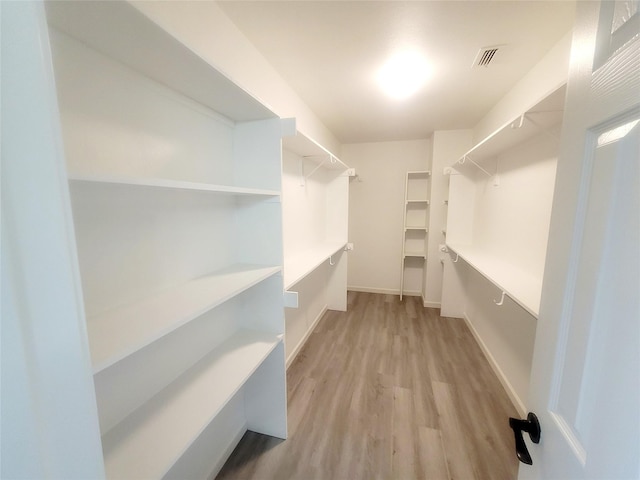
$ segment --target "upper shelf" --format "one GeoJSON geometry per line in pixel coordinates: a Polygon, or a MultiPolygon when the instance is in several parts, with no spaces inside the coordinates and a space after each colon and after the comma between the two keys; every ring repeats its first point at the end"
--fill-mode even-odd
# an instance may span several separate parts
{"type": "Polygon", "coordinates": [[[458,169],[469,161],[481,165],[488,159],[492,158],[509,149],[544,131],[548,130],[562,122],[566,86],[562,86],[521,115],[508,122],[470,149],[459,159],[450,166],[458,169]]]}
{"type": "Polygon", "coordinates": [[[94,373],[101,371],[199,316],[269,277],[281,271],[281,267],[264,267],[239,264],[217,271],[136,303],[112,310],[88,319],[88,330],[91,355],[94,373]]]}
{"type": "Polygon", "coordinates": [[[328,150],[312,139],[298,131],[297,130],[295,135],[287,136],[283,137],[283,149],[290,151],[301,157],[308,159],[317,163],[325,168],[339,170],[347,170],[349,167],[328,150]]]}
{"type": "Polygon", "coordinates": [[[542,279],[532,275],[495,256],[489,254],[471,246],[446,244],[448,248],[481,274],[532,315],[537,318],[539,313],[542,285],[542,279]]]}
{"type": "Polygon", "coordinates": [[[148,18],[129,2],[95,1],[46,1],[45,5],[49,24],[108,56],[169,87],[235,121],[247,121],[273,118],[277,116],[244,90],[236,85],[204,59],[148,18]]]}
{"type": "Polygon", "coordinates": [[[108,185],[120,185],[136,187],[146,187],[163,189],[184,190],[208,192],[231,195],[248,195],[274,197],[278,197],[280,192],[273,190],[259,189],[231,186],[182,181],[154,178],[142,178],[121,176],[95,175],[69,175],[69,180],[73,182],[101,184],[108,185]]]}

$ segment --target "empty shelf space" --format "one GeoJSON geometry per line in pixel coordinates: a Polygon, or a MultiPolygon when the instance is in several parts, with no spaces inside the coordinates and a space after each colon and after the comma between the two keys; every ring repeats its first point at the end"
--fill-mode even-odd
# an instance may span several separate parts
{"type": "Polygon", "coordinates": [[[347,242],[333,242],[331,243],[326,243],[315,246],[294,254],[285,258],[284,271],[284,285],[286,290],[305,277],[332,256],[344,248],[347,242]]]}
{"type": "Polygon", "coordinates": [[[448,244],[447,247],[492,283],[533,316],[537,318],[539,310],[542,284],[542,279],[534,276],[495,256],[470,246],[448,244]]]}
{"type": "Polygon", "coordinates": [[[240,330],[207,355],[166,388],[108,432],[102,438],[107,478],[162,478],[204,429],[239,390],[273,350],[282,340],[282,335],[248,330],[240,330]]]}
{"type": "Polygon", "coordinates": [[[280,191],[211,184],[155,178],[141,178],[121,176],[97,175],[69,175],[69,181],[110,185],[120,185],[136,187],[145,187],[165,189],[198,191],[234,195],[280,196],[280,191]]]}
{"type": "Polygon", "coordinates": [[[245,265],[232,266],[193,280],[174,288],[133,304],[118,308],[88,319],[88,330],[93,370],[97,373],[215,307],[280,271],[280,267],[269,267],[245,265]]]}

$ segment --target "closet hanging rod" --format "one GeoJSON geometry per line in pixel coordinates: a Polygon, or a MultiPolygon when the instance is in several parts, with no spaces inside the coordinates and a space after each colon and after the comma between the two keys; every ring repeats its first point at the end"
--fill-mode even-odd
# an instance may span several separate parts
{"type": "Polygon", "coordinates": [[[466,154],[457,162],[461,165],[462,165],[464,164],[466,160],[468,160],[475,166],[488,176],[490,177],[494,175],[490,173],[481,166],[467,155],[466,154]]]}

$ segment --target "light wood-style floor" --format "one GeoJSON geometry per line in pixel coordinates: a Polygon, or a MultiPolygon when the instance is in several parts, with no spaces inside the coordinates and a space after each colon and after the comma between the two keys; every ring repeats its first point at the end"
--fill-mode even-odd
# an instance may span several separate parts
{"type": "Polygon", "coordinates": [[[508,425],[508,417],[517,413],[463,320],[439,317],[438,310],[423,308],[419,298],[406,296],[402,303],[397,296],[348,292],[348,312],[327,312],[288,371],[288,439],[284,441],[248,431],[219,474],[218,479],[418,479],[495,480],[516,478],[518,465],[515,455],[513,434],[508,425]]]}

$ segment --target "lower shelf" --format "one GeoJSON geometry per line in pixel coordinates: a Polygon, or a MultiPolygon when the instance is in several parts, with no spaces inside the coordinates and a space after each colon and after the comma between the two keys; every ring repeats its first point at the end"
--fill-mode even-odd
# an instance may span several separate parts
{"type": "Polygon", "coordinates": [[[140,408],[126,418],[102,437],[107,478],[162,478],[227,403],[236,394],[282,340],[282,335],[248,330],[240,330],[140,408]]]}
{"type": "Polygon", "coordinates": [[[286,256],[284,264],[284,289],[288,291],[290,287],[301,280],[333,255],[345,247],[346,242],[329,242],[311,247],[293,255],[286,256]]]}
{"type": "Polygon", "coordinates": [[[542,279],[538,278],[495,256],[482,251],[472,246],[447,244],[448,249],[456,254],[502,291],[533,316],[538,318],[542,285],[542,279]]]}

